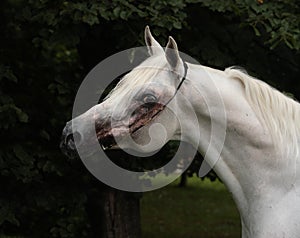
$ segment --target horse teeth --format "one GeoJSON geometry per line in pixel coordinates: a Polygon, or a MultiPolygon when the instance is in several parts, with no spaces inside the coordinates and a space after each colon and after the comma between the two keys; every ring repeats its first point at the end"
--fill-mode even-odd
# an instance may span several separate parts
{"type": "Polygon", "coordinates": [[[103,150],[104,151],[108,149],[108,147],[107,147],[102,144],[101,145],[101,146],[103,150]]]}

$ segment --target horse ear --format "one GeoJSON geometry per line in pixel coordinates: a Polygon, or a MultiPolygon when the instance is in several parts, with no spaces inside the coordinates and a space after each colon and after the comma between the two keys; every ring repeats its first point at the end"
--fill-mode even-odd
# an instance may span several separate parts
{"type": "Polygon", "coordinates": [[[144,35],[145,39],[145,42],[147,46],[149,54],[152,56],[153,55],[158,54],[163,52],[163,50],[160,44],[155,40],[150,31],[150,30],[149,26],[146,26],[144,35]]]}
{"type": "Polygon", "coordinates": [[[178,67],[180,60],[180,58],[177,45],[174,39],[170,36],[169,37],[169,38],[165,51],[166,58],[168,62],[173,69],[176,69],[178,67]]]}

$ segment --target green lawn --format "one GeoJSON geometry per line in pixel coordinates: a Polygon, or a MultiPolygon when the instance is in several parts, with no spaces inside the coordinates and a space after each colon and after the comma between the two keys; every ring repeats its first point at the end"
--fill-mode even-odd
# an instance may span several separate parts
{"type": "Polygon", "coordinates": [[[162,189],[151,192],[147,192],[143,196],[141,203],[142,228],[143,238],[207,238],[216,238],[229,237],[231,238],[240,237],[240,222],[239,215],[231,196],[222,183],[218,181],[214,182],[207,180],[202,181],[198,178],[189,178],[187,188],[181,188],[177,187],[178,181],[162,189]]]}

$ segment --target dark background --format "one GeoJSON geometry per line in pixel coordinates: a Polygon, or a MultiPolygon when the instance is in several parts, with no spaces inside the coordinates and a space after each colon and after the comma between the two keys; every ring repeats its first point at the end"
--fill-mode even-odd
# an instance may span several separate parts
{"type": "MultiPolygon", "coordinates": [[[[82,0],[69,1],[45,0],[5,0],[0,3],[1,22],[0,29],[1,48],[0,55],[0,116],[1,120],[0,179],[0,237],[97,237],[97,225],[106,222],[97,217],[94,207],[101,203],[101,191],[105,188],[87,172],[79,159],[70,159],[62,155],[59,148],[60,135],[66,121],[70,120],[73,101],[78,87],[86,74],[100,61],[110,55],[124,49],[144,45],[143,32],[146,25],[150,26],[154,35],[162,45],[166,44],[167,38],[170,34],[176,39],[179,49],[195,58],[202,64],[221,69],[234,65],[242,66],[251,74],[296,98],[300,98],[299,66],[300,32],[300,22],[299,3],[295,0],[260,1],[250,0],[237,0],[219,1],[215,0],[127,1],[114,0],[110,1],[82,0]]],[[[163,155],[169,154],[167,149],[163,155]]]]}

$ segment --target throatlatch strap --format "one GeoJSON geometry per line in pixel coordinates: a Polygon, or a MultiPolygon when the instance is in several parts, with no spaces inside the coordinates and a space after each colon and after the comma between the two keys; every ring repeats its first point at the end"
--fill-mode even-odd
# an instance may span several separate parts
{"type": "Polygon", "coordinates": [[[183,83],[185,81],[188,69],[188,66],[186,62],[183,62],[184,68],[184,75],[181,81],[177,87],[175,94],[176,94],[179,89],[183,83]]]}

